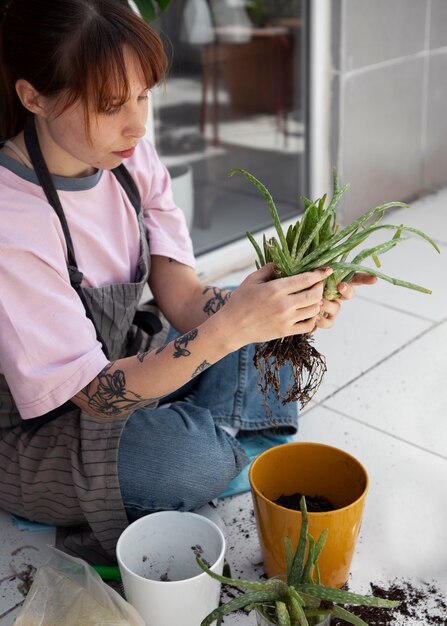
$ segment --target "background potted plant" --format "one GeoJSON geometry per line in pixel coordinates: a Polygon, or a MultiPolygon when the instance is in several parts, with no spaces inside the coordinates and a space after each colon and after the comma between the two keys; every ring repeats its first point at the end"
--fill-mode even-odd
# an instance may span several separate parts
{"type": "Polygon", "coordinates": [[[322,532],[317,540],[309,533],[306,500],[303,495],[300,502],[300,511],[302,520],[299,539],[295,552],[292,551],[292,545],[289,537],[284,537],[284,547],[287,569],[284,579],[279,577],[261,581],[240,580],[218,575],[213,572],[201,561],[200,557],[196,557],[200,567],[213,578],[221,582],[247,591],[214,609],[202,622],[200,626],[209,626],[215,621],[230,613],[242,609],[256,611],[258,626],[325,626],[330,623],[331,616],[342,619],[346,622],[355,626],[368,626],[363,620],[346,609],[343,605],[364,605],[387,608],[397,607],[400,602],[369,596],[361,595],[321,584],[320,573],[318,561],[325,545],[328,534],[327,528],[322,532]]]}
{"type": "Polygon", "coordinates": [[[164,11],[169,5],[171,0],[133,0],[130,2],[127,0],[122,0],[127,4],[131,6],[132,2],[137,8],[142,17],[148,21],[152,21],[156,19],[160,11],[164,11]]]}

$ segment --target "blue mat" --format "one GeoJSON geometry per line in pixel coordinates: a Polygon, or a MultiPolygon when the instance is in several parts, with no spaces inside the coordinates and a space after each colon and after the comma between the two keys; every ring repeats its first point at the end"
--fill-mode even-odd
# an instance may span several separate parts
{"type": "Polygon", "coordinates": [[[261,453],[268,449],[278,445],[290,442],[294,440],[293,436],[289,435],[285,436],[279,436],[255,434],[238,439],[243,448],[250,460],[250,464],[244,467],[241,473],[232,480],[227,487],[218,497],[220,499],[230,496],[246,492],[250,490],[248,474],[251,462],[261,453]]]}

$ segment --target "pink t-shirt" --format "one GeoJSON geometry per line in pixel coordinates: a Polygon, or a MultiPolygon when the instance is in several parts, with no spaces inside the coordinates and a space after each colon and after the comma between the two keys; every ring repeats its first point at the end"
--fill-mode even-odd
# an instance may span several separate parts
{"type": "MultiPolygon", "coordinates": [[[[87,385],[108,363],[78,296],[70,285],[66,264],[66,244],[58,217],[47,201],[33,171],[0,152],[0,370],[5,376],[23,420],[39,416],[61,405],[87,385]]],[[[110,171],[105,170],[84,178],[76,179],[53,177],[69,227],[79,268],[84,274],[83,286],[93,287],[134,280],[139,251],[139,233],[136,213],[124,190],[110,171]]],[[[168,173],[151,144],[144,139],[138,146],[133,156],[125,162],[140,191],[151,254],[167,256],[194,268],[193,250],[183,213],[174,203],[168,173]]]]}

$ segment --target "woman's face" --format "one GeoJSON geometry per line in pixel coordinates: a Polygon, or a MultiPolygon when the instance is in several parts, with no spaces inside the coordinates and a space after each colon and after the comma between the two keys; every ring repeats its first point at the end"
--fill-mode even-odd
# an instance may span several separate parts
{"type": "Polygon", "coordinates": [[[138,63],[130,54],[125,54],[125,60],[130,92],[129,99],[122,105],[105,113],[89,112],[90,130],[88,135],[83,105],[79,101],[61,113],[57,112],[57,103],[48,98],[43,98],[43,114],[36,116],[37,129],[41,148],[50,172],[61,176],[76,177],[88,175],[99,169],[112,169],[131,156],[140,138],[144,136],[148,110],[148,89],[138,63]]]}

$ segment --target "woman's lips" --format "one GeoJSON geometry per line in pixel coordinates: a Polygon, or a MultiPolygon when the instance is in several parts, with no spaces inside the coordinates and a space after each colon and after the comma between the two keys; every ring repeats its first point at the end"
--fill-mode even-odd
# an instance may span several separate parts
{"type": "Polygon", "coordinates": [[[122,158],[128,158],[132,156],[135,150],[135,147],[122,151],[118,151],[112,152],[122,158]]]}

